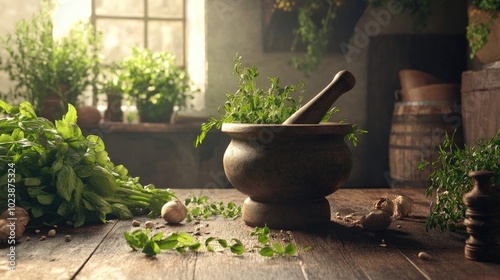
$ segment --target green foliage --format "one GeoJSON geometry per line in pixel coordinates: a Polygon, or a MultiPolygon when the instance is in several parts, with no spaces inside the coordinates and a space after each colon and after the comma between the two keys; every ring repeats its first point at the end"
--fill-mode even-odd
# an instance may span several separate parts
{"type": "Polygon", "coordinates": [[[299,26],[294,31],[295,39],[292,48],[293,52],[299,43],[306,45],[306,53],[300,57],[296,56],[292,57],[292,63],[296,69],[308,76],[315,70],[316,70],[320,62],[320,58],[325,54],[330,44],[329,42],[334,30],[333,29],[332,23],[336,16],[337,9],[341,5],[341,1],[319,0],[307,0],[298,7],[298,18],[299,26]],[[321,20],[319,25],[313,21],[313,15],[319,11],[326,11],[326,13],[321,20]]]}
{"type": "Polygon", "coordinates": [[[488,37],[491,32],[491,28],[493,24],[497,17],[497,14],[500,10],[500,1],[496,0],[473,0],[472,3],[477,9],[471,9],[469,17],[469,23],[466,29],[466,35],[471,51],[470,55],[471,59],[485,46],[488,40],[488,37]],[[482,12],[486,14],[483,16],[479,15],[482,12]]]}
{"type": "Polygon", "coordinates": [[[236,206],[235,202],[230,202],[226,204],[222,202],[210,202],[208,196],[197,197],[192,195],[185,199],[184,205],[187,207],[188,211],[186,218],[186,221],[189,222],[195,219],[206,219],[212,216],[220,215],[225,218],[229,218],[234,219],[238,218],[241,214],[242,209],[241,206],[236,206]]]}
{"type": "MultiPolygon", "coordinates": [[[[151,233],[151,229],[147,228],[145,230],[139,229],[124,233],[126,241],[133,250],[140,250],[148,256],[154,256],[162,252],[160,250],[174,250],[180,253],[185,253],[188,251],[198,251],[202,248],[202,244],[191,235],[185,232],[175,233],[171,233],[168,237],[163,238],[164,233],[161,231],[150,237],[151,233]]],[[[255,247],[259,249],[259,255],[267,257],[273,257],[274,255],[285,256],[292,256],[296,255],[297,249],[296,245],[289,243],[283,246],[279,243],[270,243],[269,235],[270,229],[266,226],[262,228],[257,227],[249,236],[256,236],[260,245],[255,247]]],[[[223,250],[229,249],[232,254],[241,255],[245,253],[246,249],[241,240],[234,238],[228,240],[212,236],[207,238],[203,244],[208,252],[215,252],[214,243],[223,250]]]]}
{"type": "Polygon", "coordinates": [[[174,250],[180,253],[184,253],[187,251],[197,251],[201,248],[201,244],[193,238],[190,234],[182,232],[180,233],[173,233],[163,239],[164,233],[160,231],[151,237],[149,236],[151,231],[148,227],[144,232],[142,229],[137,229],[130,232],[125,232],[124,235],[127,242],[132,249],[136,250],[140,250],[148,256],[154,256],[158,254],[163,250],[174,250]]]}
{"type": "MultiPolygon", "coordinates": [[[[302,100],[302,95],[296,101],[292,96],[300,87],[300,95],[304,90],[304,84],[301,82],[296,85],[281,87],[278,78],[269,77],[270,88],[266,91],[257,87],[256,80],[260,74],[254,65],[243,69],[240,56],[236,56],[234,59],[235,64],[234,69],[234,74],[239,78],[239,89],[234,93],[230,93],[226,94],[226,101],[223,108],[219,108],[220,119],[211,116],[207,122],[202,124],[200,133],[197,137],[195,143],[196,148],[200,144],[212,128],[220,129],[223,123],[230,123],[234,122],[241,123],[264,124],[281,124],[300,108],[302,100]]],[[[355,144],[357,144],[356,134],[362,134],[367,132],[353,125],[353,132],[348,137],[355,144]]],[[[333,114],[339,112],[338,108],[334,107],[324,116],[323,121],[327,121],[333,114]]]]}
{"type": "Polygon", "coordinates": [[[430,174],[431,186],[426,190],[426,195],[430,197],[435,196],[434,208],[432,208],[426,223],[426,229],[438,227],[442,230],[455,230],[458,223],[462,221],[465,216],[466,207],[463,202],[463,196],[471,190],[473,185],[473,181],[468,175],[469,172],[483,170],[491,171],[495,173],[491,183],[494,188],[500,188],[500,130],[495,136],[489,139],[477,139],[475,146],[462,148],[456,145],[452,137],[446,136],[445,140],[439,147],[438,160],[432,163],[424,162],[419,167],[420,169],[429,168],[433,168],[434,171],[430,174]]]}
{"type": "Polygon", "coordinates": [[[175,106],[184,107],[188,98],[192,97],[190,90],[188,75],[185,71],[176,66],[176,58],[174,54],[166,52],[156,52],[146,49],[132,48],[132,54],[124,59],[121,64],[124,73],[123,79],[125,86],[126,92],[136,104],[139,112],[145,112],[151,119],[159,118],[166,114],[171,114],[175,106]]]}
{"type": "Polygon", "coordinates": [[[56,120],[54,124],[46,119],[37,117],[30,103],[24,102],[17,106],[12,106],[0,100],[0,112],[10,116],[0,119],[0,208],[2,212],[7,208],[8,166],[14,164],[16,177],[15,186],[16,204],[27,210],[31,217],[30,225],[53,225],[66,220],[73,221],[76,228],[87,222],[106,222],[107,217],[130,218],[135,214],[149,208],[151,216],[160,216],[162,205],[176,197],[170,190],[155,189],[153,185],[142,186],[137,178],[131,177],[123,165],[114,165],[109,159],[102,139],[95,135],[84,136],[76,123],[77,119],[76,109],[68,104],[68,111],[61,120],[56,120]]]}
{"type": "Polygon", "coordinates": [[[73,26],[66,36],[56,40],[52,33],[53,27],[52,16],[53,4],[44,0],[41,10],[33,15],[31,19],[24,19],[16,23],[15,31],[2,39],[8,58],[0,65],[0,69],[7,71],[11,80],[16,82],[15,93],[21,96],[22,100],[30,102],[34,107],[37,114],[41,113],[43,106],[42,101],[50,94],[55,94],[63,97],[62,111],[67,108],[67,104],[77,104],[78,97],[88,85],[94,85],[100,59],[98,55],[101,48],[101,37],[96,32],[91,24],[83,22],[79,22],[73,26]],[[62,89],[60,85],[66,85],[68,89],[62,89]]]}
{"type": "Polygon", "coordinates": [[[275,255],[286,256],[292,256],[296,254],[297,250],[296,244],[291,243],[287,243],[284,247],[281,243],[275,242],[271,243],[270,234],[270,230],[266,225],[262,228],[257,227],[254,231],[250,233],[250,236],[256,236],[258,241],[260,245],[254,247],[259,249],[259,254],[267,257],[271,257],[275,255]]]}

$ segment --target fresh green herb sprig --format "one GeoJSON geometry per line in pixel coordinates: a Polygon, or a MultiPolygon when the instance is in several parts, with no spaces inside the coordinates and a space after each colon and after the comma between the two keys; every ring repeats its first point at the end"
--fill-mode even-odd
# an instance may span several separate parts
{"type": "Polygon", "coordinates": [[[255,248],[259,249],[259,254],[263,256],[269,257],[273,257],[274,255],[287,256],[292,256],[296,254],[297,248],[295,244],[289,243],[284,246],[277,242],[271,243],[270,234],[270,230],[266,225],[262,228],[257,227],[254,231],[250,233],[250,236],[256,236],[260,245],[254,246],[255,248]]]}
{"type": "MultiPolygon", "coordinates": [[[[219,108],[220,119],[210,115],[208,122],[202,124],[200,132],[195,141],[195,147],[202,143],[208,132],[214,127],[220,129],[223,123],[232,123],[271,124],[281,124],[300,108],[303,97],[304,87],[303,81],[295,85],[281,87],[278,78],[269,77],[270,88],[266,91],[257,87],[256,80],[260,74],[254,65],[243,69],[241,61],[241,56],[236,56],[234,59],[235,64],[234,69],[234,74],[239,78],[239,89],[234,93],[230,93],[226,94],[226,101],[223,108],[219,108]],[[300,89],[298,101],[291,96],[300,89]]],[[[347,136],[350,139],[355,147],[358,143],[357,134],[364,134],[368,131],[359,129],[353,124],[353,132],[347,136]]],[[[333,107],[323,117],[322,121],[328,121],[333,114],[339,112],[339,108],[333,107]]],[[[341,122],[347,122],[344,118],[341,122]]]]}
{"type": "Polygon", "coordinates": [[[442,230],[447,230],[454,231],[465,216],[466,207],[463,202],[463,196],[471,190],[473,185],[473,181],[468,175],[469,172],[483,170],[491,171],[495,173],[491,182],[492,187],[497,189],[500,188],[500,130],[495,136],[489,139],[478,139],[473,147],[467,147],[461,148],[453,141],[453,137],[446,135],[444,142],[439,147],[438,154],[438,158],[434,163],[424,162],[419,166],[419,169],[432,168],[432,173],[430,174],[431,184],[426,191],[426,195],[430,197],[435,197],[434,205],[429,214],[426,224],[427,229],[438,227],[442,230]]]}
{"type": "Polygon", "coordinates": [[[225,205],[224,202],[210,202],[208,197],[206,196],[197,197],[192,195],[185,199],[185,206],[187,207],[188,211],[186,218],[186,222],[190,222],[194,219],[206,219],[212,216],[220,215],[225,218],[229,218],[234,219],[238,218],[241,214],[242,209],[241,206],[237,206],[234,202],[229,202],[225,205]]]}
{"type": "Polygon", "coordinates": [[[160,231],[150,238],[151,229],[146,227],[146,230],[138,229],[131,232],[125,232],[124,235],[127,242],[132,249],[136,250],[140,250],[148,256],[153,256],[159,254],[163,250],[174,250],[180,253],[184,253],[187,251],[197,251],[202,247],[201,243],[195,240],[190,234],[182,232],[180,233],[173,233],[163,239],[164,232],[160,231]]]}
{"type": "MultiPolygon", "coordinates": [[[[233,237],[228,243],[228,240],[216,237],[208,237],[203,244],[203,245],[191,235],[184,232],[176,233],[172,233],[165,238],[163,232],[159,232],[150,237],[151,233],[151,229],[147,228],[145,230],[139,229],[124,233],[126,241],[132,249],[139,251],[140,250],[148,256],[154,256],[161,253],[161,250],[174,250],[180,253],[185,253],[188,251],[199,251],[204,245],[207,251],[212,252],[216,252],[212,244],[215,243],[224,250],[229,249],[232,254],[241,255],[247,251],[241,240],[233,237]]],[[[270,230],[266,225],[262,228],[256,227],[254,231],[250,233],[250,236],[255,236],[261,245],[253,246],[259,249],[259,255],[267,257],[272,257],[276,255],[283,256],[293,256],[297,253],[297,248],[295,244],[289,243],[284,246],[277,242],[271,243],[269,236],[270,230]]],[[[310,250],[309,246],[304,250],[310,250]]]]}
{"type": "Polygon", "coordinates": [[[115,165],[110,161],[102,139],[95,135],[84,136],[76,123],[77,119],[76,109],[70,104],[66,115],[53,123],[44,118],[37,117],[31,104],[25,101],[18,106],[11,106],[0,100],[0,113],[6,113],[7,117],[0,119],[0,211],[4,210],[8,207],[7,191],[11,182],[8,170],[9,164],[15,164],[16,205],[27,210],[31,218],[30,225],[53,225],[66,220],[72,221],[76,228],[87,222],[106,222],[108,215],[124,219],[132,217],[136,213],[148,210],[151,216],[158,216],[164,203],[176,198],[173,192],[167,189],[157,189],[152,185],[142,186],[137,178],[131,177],[123,165],[115,165]]]}

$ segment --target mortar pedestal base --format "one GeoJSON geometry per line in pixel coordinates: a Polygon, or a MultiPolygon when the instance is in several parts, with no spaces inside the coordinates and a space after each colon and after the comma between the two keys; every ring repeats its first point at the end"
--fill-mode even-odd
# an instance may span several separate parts
{"type": "Polygon", "coordinates": [[[261,227],[266,226],[273,229],[283,229],[302,228],[326,224],[330,221],[331,215],[329,201],[325,198],[309,201],[266,202],[258,201],[248,197],[243,204],[242,216],[245,223],[250,226],[256,226],[261,227]]]}

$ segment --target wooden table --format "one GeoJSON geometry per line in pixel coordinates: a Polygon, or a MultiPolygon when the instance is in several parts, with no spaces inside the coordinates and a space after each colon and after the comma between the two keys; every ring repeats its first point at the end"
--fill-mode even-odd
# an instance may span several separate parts
{"type": "MultiPolygon", "coordinates": [[[[31,240],[22,239],[16,246],[16,272],[7,271],[8,265],[6,255],[9,249],[1,246],[0,279],[207,279],[385,279],[500,279],[500,264],[476,262],[465,259],[463,251],[466,237],[464,233],[444,233],[438,230],[425,231],[424,223],[428,212],[430,198],[424,197],[423,190],[359,189],[342,189],[328,197],[332,211],[332,221],[327,226],[306,230],[272,231],[273,240],[280,241],[289,236],[299,249],[298,254],[292,257],[264,257],[255,252],[247,252],[240,256],[233,255],[229,251],[209,253],[204,247],[201,251],[182,254],[172,251],[165,251],[152,258],[130,248],[124,238],[124,232],[134,229],[130,220],[112,221],[104,225],[90,225],[75,229],[63,226],[58,227],[56,237],[40,241],[40,237],[48,228],[37,234],[32,228],[25,233],[31,240]],[[358,217],[368,212],[375,200],[382,196],[390,196],[400,194],[413,198],[415,202],[414,212],[410,217],[393,222],[387,231],[377,235],[363,231],[360,227],[335,217],[337,212],[343,217],[353,212],[358,217]],[[417,254],[423,250],[433,258],[429,261],[420,259],[417,254]],[[73,238],[71,242],[65,242],[65,234],[70,234],[73,238]],[[308,246],[312,246],[311,250],[303,251],[308,246]]],[[[254,228],[245,225],[241,218],[234,220],[217,217],[200,221],[203,226],[199,240],[205,240],[209,235],[227,239],[238,238],[248,247],[256,244],[255,238],[248,235],[254,228]]],[[[241,206],[245,196],[232,189],[198,189],[180,190],[174,190],[182,200],[190,194],[209,196],[212,201],[233,201],[241,206]]],[[[176,226],[169,225],[157,230],[183,232],[193,231],[196,225],[192,222],[176,226]]],[[[144,223],[148,217],[138,217],[144,223]]],[[[157,223],[164,224],[160,218],[157,223]]]]}

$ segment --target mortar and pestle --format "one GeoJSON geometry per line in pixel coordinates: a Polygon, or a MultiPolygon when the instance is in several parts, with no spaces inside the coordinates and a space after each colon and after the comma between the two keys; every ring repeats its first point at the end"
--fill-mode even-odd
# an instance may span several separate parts
{"type": "Polygon", "coordinates": [[[248,195],[243,205],[243,220],[248,225],[261,227],[265,225],[275,229],[288,229],[313,226],[328,223],[331,217],[330,205],[325,196],[333,193],[341,187],[349,177],[352,166],[352,155],[343,138],[353,130],[350,123],[320,123],[323,117],[336,100],[344,93],[350,90],[355,84],[354,76],[349,71],[340,71],[328,86],[281,124],[258,124],[224,123],[221,130],[232,138],[224,154],[223,162],[225,173],[230,183],[242,193],[248,195]]]}

